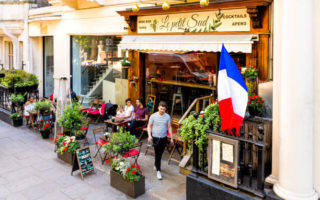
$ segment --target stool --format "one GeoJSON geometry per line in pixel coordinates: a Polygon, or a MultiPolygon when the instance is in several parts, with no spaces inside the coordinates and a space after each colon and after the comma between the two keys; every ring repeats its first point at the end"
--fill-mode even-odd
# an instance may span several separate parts
{"type": "Polygon", "coordinates": [[[174,107],[176,106],[176,102],[177,98],[180,98],[181,102],[180,101],[181,105],[181,110],[183,115],[184,111],[184,106],[183,95],[180,93],[175,93],[173,94],[172,107],[171,112],[171,116],[173,116],[174,107]]]}

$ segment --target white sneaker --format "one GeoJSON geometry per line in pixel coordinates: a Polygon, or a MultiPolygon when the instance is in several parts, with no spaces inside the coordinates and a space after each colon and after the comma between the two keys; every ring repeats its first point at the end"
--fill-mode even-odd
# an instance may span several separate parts
{"type": "Polygon", "coordinates": [[[160,180],[162,180],[162,176],[160,171],[157,171],[157,178],[160,180]]]}

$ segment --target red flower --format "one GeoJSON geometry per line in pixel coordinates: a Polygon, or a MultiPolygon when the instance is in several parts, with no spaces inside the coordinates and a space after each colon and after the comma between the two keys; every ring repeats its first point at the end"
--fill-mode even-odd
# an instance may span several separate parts
{"type": "Polygon", "coordinates": [[[68,147],[66,147],[65,146],[64,151],[68,150],[68,147]]]}
{"type": "Polygon", "coordinates": [[[54,143],[57,143],[57,140],[55,140],[54,143]]]}
{"type": "Polygon", "coordinates": [[[134,176],[136,173],[136,171],[134,170],[131,172],[134,176]]]}
{"type": "Polygon", "coordinates": [[[133,179],[133,181],[136,181],[136,179],[133,179]]]}
{"type": "Polygon", "coordinates": [[[140,166],[138,165],[135,166],[137,167],[135,168],[140,169],[140,166]]]}
{"type": "Polygon", "coordinates": [[[135,168],[135,165],[133,164],[132,163],[131,168],[135,168]]]}
{"type": "Polygon", "coordinates": [[[70,141],[73,141],[73,138],[70,138],[70,141]]]}
{"type": "Polygon", "coordinates": [[[50,137],[50,141],[53,141],[54,138],[52,137],[51,139],[50,137]]]}
{"type": "Polygon", "coordinates": [[[126,175],[129,173],[125,172],[125,176],[126,175]]]}
{"type": "Polygon", "coordinates": [[[66,146],[68,144],[66,142],[62,142],[64,143],[62,144],[66,146]]]}
{"type": "Polygon", "coordinates": [[[127,168],[127,171],[130,171],[130,168],[127,168]]]}
{"type": "Polygon", "coordinates": [[[110,163],[112,161],[110,160],[106,160],[106,164],[110,163]]]}
{"type": "Polygon", "coordinates": [[[56,135],[61,135],[62,137],[63,133],[59,133],[56,135]]]}

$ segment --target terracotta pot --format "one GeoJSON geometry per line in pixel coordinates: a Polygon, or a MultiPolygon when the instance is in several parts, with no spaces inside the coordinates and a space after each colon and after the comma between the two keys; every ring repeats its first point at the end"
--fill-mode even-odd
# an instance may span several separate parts
{"type": "Polygon", "coordinates": [[[68,152],[64,152],[63,154],[57,153],[57,155],[58,159],[59,159],[71,165],[73,164],[73,159],[74,153],[68,152]]]}
{"type": "Polygon", "coordinates": [[[125,179],[124,179],[122,175],[112,170],[110,170],[110,182],[111,186],[124,193],[129,196],[133,198],[135,198],[145,193],[145,177],[143,176],[142,175],[138,182],[131,182],[125,179]]]}

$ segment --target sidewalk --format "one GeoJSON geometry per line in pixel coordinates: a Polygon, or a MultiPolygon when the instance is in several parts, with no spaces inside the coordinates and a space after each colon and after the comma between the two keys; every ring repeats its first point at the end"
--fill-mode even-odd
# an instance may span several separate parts
{"type": "MultiPolygon", "coordinates": [[[[1,121],[0,122],[0,200],[11,200],[15,199],[20,200],[33,200],[35,199],[54,200],[75,199],[80,200],[84,199],[88,200],[92,199],[96,200],[103,199],[113,200],[132,199],[110,186],[110,178],[109,174],[110,166],[105,164],[101,165],[100,159],[95,160],[97,173],[87,175],[82,182],[79,174],[76,172],[71,177],[71,168],[72,167],[57,159],[56,155],[53,150],[55,145],[49,140],[44,140],[39,133],[25,127],[15,128],[1,121]]],[[[163,176],[164,179],[160,181],[156,179],[156,174],[153,168],[153,156],[150,152],[146,157],[143,152],[139,158],[139,163],[146,178],[146,193],[136,199],[146,200],[152,199],[183,200],[187,197],[185,195],[186,177],[180,174],[177,164],[167,164],[167,155],[164,156],[162,164],[163,176]]],[[[89,138],[91,144],[93,145],[92,138],[89,138]]],[[[89,129],[88,135],[92,135],[89,129]]],[[[96,148],[92,147],[93,151],[96,148]]]]}

